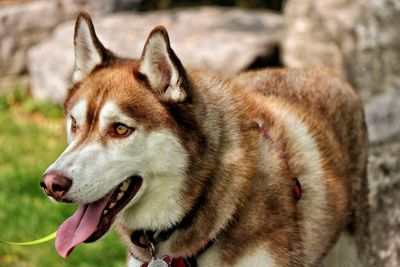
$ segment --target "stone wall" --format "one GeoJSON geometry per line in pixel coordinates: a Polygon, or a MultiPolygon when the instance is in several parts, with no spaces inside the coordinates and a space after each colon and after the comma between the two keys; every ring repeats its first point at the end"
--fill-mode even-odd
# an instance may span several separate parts
{"type": "Polygon", "coordinates": [[[20,4],[0,5],[0,72],[1,76],[8,74],[18,74],[22,72],[26,69],[26,54],[28,49],[33,45],[46,38],[55,27],[64,20],[64,14],[58,5],[58,1],[50,1],[43,0],[39,1],[34,1],[20,4]]]}
{"type": "Polygon", "coordinates": [[[400,22],[400,5],[398,0],[326,0],[322,1],[316,0],[288,0],[284,11],[286,23],[286,31],[283,43],[283,60],[286,66],[298,67],[321,64],[330,67],[346,78],[361,94],[365,100],[389,90],[398,90],[400,86],[400,40],[399,26],[400,22]]]}
{"type": "MultiPolygon", "coordinates": [[[[266,61],[273,56],[279,43],[283,26],[283,20],[282,16],[269,12],[248,11],[232,8],[222,8],[204,7],[143,13],[119,13],[102,16],[93,17],[96,30],[100,39],[106,47],[122,56],[138,58],[141,54],[146,39],[153,27],[160,24],[164,25],[168,30],[173,48],[181,60],[183,64],[198,68],[206,67],[223,72],[227,75],[233,74],[247,69],[262,59],[266,61]]],[[[73,45],[72,41],[73,37],[74,21],[59,25],[51,37],[30,49],[28,56],[28,66],[31,77],[31,90],[34,97],[38,99],[45,99],[59,103],[63,101],[71,81],[71,75],[74,62],[73,45]]]]}
{"type": "Polygon", "coordinates": [[[142,0],[88,0],[84,1],[80,0],[32,0],[30,1],[10,1],[0,2],[0,76],[20,74],[26,71],[26,57],[28,49],[37,43],[48,38],[54,29],[62,22],[73,19],[80,10],[86,10],[94,14],[102,14],[127,9],[134,9],[142,0]]]}

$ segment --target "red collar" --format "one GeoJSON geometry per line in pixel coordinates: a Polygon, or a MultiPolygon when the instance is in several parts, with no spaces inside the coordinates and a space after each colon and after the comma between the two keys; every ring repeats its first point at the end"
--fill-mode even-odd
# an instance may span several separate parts
{"type": "MultiPolygon", "coordinates": [[[[157,234],[157,235],[153,232],[139,231],[133,231],[130,237],[132,243],[137,246],[144,248],[148,248],[151,255],[155,254],[154,245],[160,242],[160,241],[164,241],[168,239],[172,232],[176,230],[176,227],[162,233],[157,234]],[[143,234],[149,243],[144,244],[140,241],[143,234]],[[150,247],[150,246],[152,246],[152,251],[150,247]],[[158,236],[156,238],[153,236],[158,236]]],[[[157,260],[163,261],[170,267],[197,267],[197,258],[205,252],[209,248],[213,245],[216,239],[222,234],[223,234],[224,230],[222,228],[216,236],[216,237],[208,241],[194,256],[188,257],[183,257],[173,258],[167,255],[163,256],[162,258],[157,260]]],[[[146,262],[141,265],[141,267],[150,267],[152,266],[151,262],[146,262]]],[[[137,258],[131,253],[130,253],[132,257],[137,258]]],[[[153,266],[162,266],[156,264],[153,266]]]]}
{"type": "MultiPolygon", "coordinates": [[[[197,265],[196,258],[182,258],[184,257],[176,258],[172,258],[168,256],[163,256],[161,259],[170,267],[196,267],[197,265]]],[[[150,264],[150,262],[146,262],[141,265],[141,267],[151,267],[150,264]]]]}
{"type": "MultiPolygon", "coordinates": [[[[197,257],[198,257],[202,254],[209,248],[210,248],[216,239],[211,239],[206,245],[206,246],[201,249],[195,256],[189,257],[183,257],[173,258],[167,255],[162,257],[160,258],[162,259],[157,259],[158,261],[162,261],[166,263],[168,267],[197,267],[197,257]]],[[[153,260],[149,261],[151,262],[146,262],[141,265],[141,267],[152,267],[151,263],[152,263],[153,260]]],[[[162,266],[160,265],[156,265],[156,264],[153,266],[162,266]]]]}

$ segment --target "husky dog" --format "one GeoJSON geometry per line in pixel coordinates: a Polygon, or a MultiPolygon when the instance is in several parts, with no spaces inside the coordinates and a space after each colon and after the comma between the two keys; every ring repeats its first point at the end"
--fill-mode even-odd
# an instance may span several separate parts
{"type": "Polygon", "coordinates": [[[172,49],[166,29],[160,25],[151,31],[139,60],[121,58],[105,48],[97,37],[89,14],[81,13],[76,22],[74,39],[75,53],[74,85],[70,89],[64,105],[65,110],[68,147],[43,175],[41,185],[49,196],[58,201],[78,203],[79,209],[59,227],[55,249],[66,258],[79,243],[96,241],[115,226],[129,249],[128,266],[157,266],[168,266],[322,266],[362,266],[362,258],[369,250],[366,163],[367,137],[362,105],[359,97],[348,84],[325,69],[277,69],[253,71],[228,79],[204,70],[185,68],[172,49]]]}

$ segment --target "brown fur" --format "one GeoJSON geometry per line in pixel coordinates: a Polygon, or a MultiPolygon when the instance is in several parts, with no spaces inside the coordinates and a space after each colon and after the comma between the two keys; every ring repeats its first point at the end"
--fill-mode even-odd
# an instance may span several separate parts
{"type": "MultiPolygon", "coordinates": [[[[160,251],[174,257],[195,255],[211,238],[217,238],[213,246],[218,248],[221,262],[231,266],[254,249],[262,247],[271,254],[278,266],[317,266],[336,241],[341,232],[351,229],[356,238],[360,251],[368,251],[368,238],[367,187],[365,174],[366,152],[366,132],[361,102],[350,86],[324,69],[295,70],[290,69],[262,70],[242,74],[229,81],[213,74],[183,68],[170,46],[166,30],[157,27],[154,32],[161,31],[168,44],[168,51],[182,77],[182,88],[188,91],[184,101],[176,102],[160,88],[156,89],[151,86],[147,76],[139,70],[142,60],[119,59],[100,45],[95,46],[102,51],[103,61],[87,77],[72,88],[65,103],[66,110],[83,97],[90,99],[88,118],[91,123],[83,142],[99,138],[107,145],[108,139],[96,132],[99,106],[107,99],[113,99],[127,115],[132,117],[150,132],[168,128],[181,140],[189,156],[186,187],[181,194],[183,207],[190,216],[183,221],[168,240],[159,244],[160,251]],[[313,200],[312,189],[304,185],[302,198],[298,203],[293,199],[291,171],[302,182],[303,174],[308,171],[301,161],[303,155],[293,135],[285,126],[285,118],[279,115],[282,109],[301,121],[316,144],[316,148],[321,156],[319,164],[322,170],[319,182],[327,188],[323,217],[315,226],[320,235],[314,240],[308,240],[304,232],[304,225],[309,218],[303,203],[313,200]],[[305,241],[316,245],[312,258],[307,257],[303,248],[305,241]],[[266,130],[274,140],[273,144],[261,136],[257,125],[266,130]],[[290,172],[282,160],[282,153],[290,167],[290,172]]],[[[148,250],[134,246],[128,239],[133,230],[121,225],[119,231],[133,254],[140,259],[149,260],[148,250]]],[[[161,66],[164,79],[168,80],[170,74],[161,66]]]]}
{"type": "MultiPolygon", "coordinates": [[[[369,254],[369,226],[368,187],[366,175],[367,151],[368,138],[362,105],[360,98],[348,84],[327,69],[319,68],[305,70],[299,69],[276,69],[244,73],[233,80],[249,90],[263,95],[278,97],[293,105],[301,105],[300,109],[309,114],[313,114],[312,128],[316,130],[321,145],[326,145],[322,137],[320,124],[325,124],[323,130],[332,130],[341,147],[347,162],[345,171],[348,184],[345,186],[352,192],[351,217],[348,223],[349,231],[354,232],[357,240],[357,244],[364,253],[369,254]]],[[[325,146],[321,151],[326,151],[324,155],[330,155],[329,148],[325,146]]],[[[330,160],[334,163],[338,159],[338,155],[332,155],[330,160]]],[[[335,168],[337,169],[342,162],[337,162],[335,168]]]]}

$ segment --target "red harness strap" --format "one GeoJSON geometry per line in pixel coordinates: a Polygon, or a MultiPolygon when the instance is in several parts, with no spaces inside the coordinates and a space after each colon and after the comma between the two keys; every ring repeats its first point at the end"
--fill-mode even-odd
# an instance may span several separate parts
{"type": "MultiPolygon", "coordinates": [[[[162,259],[164,261],[169,265],[167,266],[174,267],[195,267],[195,266],[190,264],[190,262],[185,258],[181,258],[183,257],[171,259],[171,257],[167,256],[163,256],[162,259]]],[[[143,267],[148,267],[149,263],[144,263],[140,266],[143,267]]]]}
{"type": "Polygon", "coordinates": [[[265,129],[260,127],[259,130],[263,135],[265,139],[269,141],[272,145],[278,151],[280,159],[284,162],[290,174],[293,179],[293,195],[295,200],[298,201],[301,199],[302,194],[302,190],[301,185],[298,178],[297,177],[293,175],[293,173],[290,168],[288,161],[285,155],[277,146],[275,142],[268,133],[265,129]]]}

